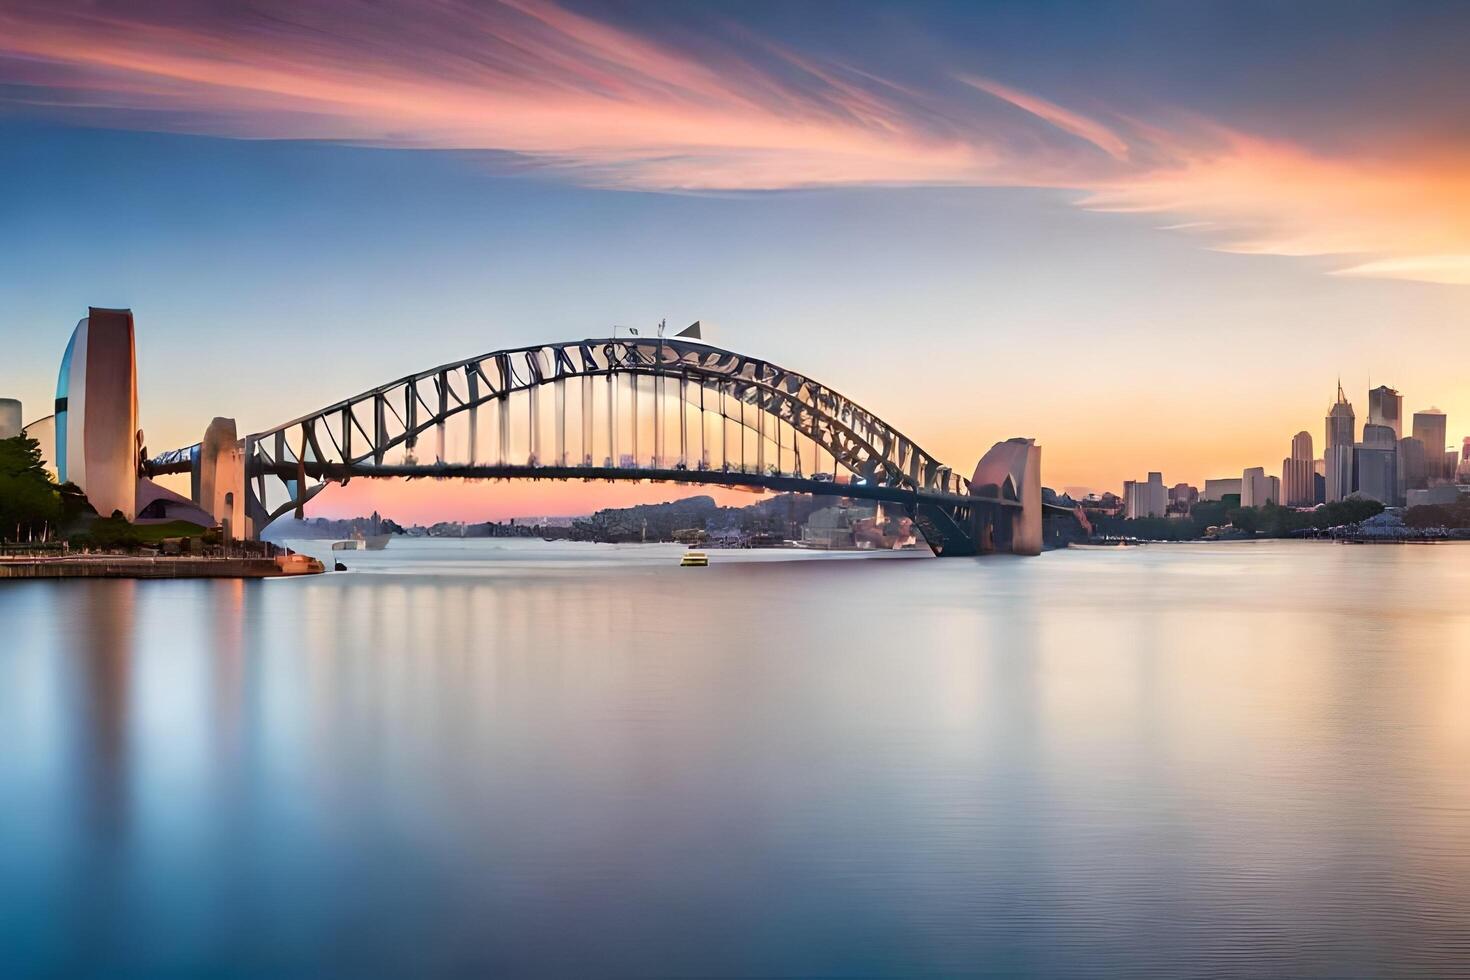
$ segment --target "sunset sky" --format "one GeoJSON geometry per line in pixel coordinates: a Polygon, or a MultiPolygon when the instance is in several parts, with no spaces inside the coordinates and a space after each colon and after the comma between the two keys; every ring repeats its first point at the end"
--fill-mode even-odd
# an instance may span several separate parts
{"type": "MultiPolygon", "coordinates": [[[[235,416],[243,432],[263,429],[413,370],[507,346],[608,334],[612,324],[715,323],[717,343],[801,370],[847,393],[963,472],[998,438],[1036,436],[1047,485],[1114,489],[1157,468],[1171,484],[1279,466],[1300,428],[1318,441],[1339,374],[1362,419],[1370,383],[1397,386],[1409,412],[1438,405],[1457,445],[1470,426],[1470,6],[1463,3],[643,3],[265,2],[228,4],[0,0],[0,394],[22,398],[28,418],[48,414],[63,345],[87,306],[130,306],[137,315],[143,428],[154,451],[197,442],[212,415],[235,416]]],[[[600,505],[669,496],[667,488],[354,486],[323,496],[317,514],[379,506],[409,520],[584,512],[600,505]]]]}

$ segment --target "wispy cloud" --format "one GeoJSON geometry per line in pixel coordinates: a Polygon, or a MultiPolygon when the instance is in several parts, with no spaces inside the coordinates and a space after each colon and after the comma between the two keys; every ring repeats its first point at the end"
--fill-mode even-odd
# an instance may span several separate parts
{"type": "Polygon", "coordinates": [[[1104,125],[1038,96],[1019,91],[991,80],[961,75],[961,80],[1050,124],[1063,131],[1085,140],[1117,159],[1125,161],[1130,153],[1127,141],[1104,125]]]}
{"type": "Polygon", "coordinates": [[[1086,112],[977,74],[955,71],[952,87],[900,85],[869,70],[767,42],[747,45],[667,41],[538,0],[509,0],[485,6],[454,3],[262,3],[221,16],[208,6],[0,1],[0,99],[75,121],[240,137],[352,140],[388,147],[509,151],[582,183],[656,190],[749,190],[850,185],[1036,186],[1080,189],[1092,209],[1168,213],[1175,228],[1200,228],[1218,248],[1271,254],[1346,256],[1339,273],[1470,285],[1470,153],[1463,147],[1388,151],[1374,159],[1326,154],[1154,107],[1090,105],[1086,112]]]}

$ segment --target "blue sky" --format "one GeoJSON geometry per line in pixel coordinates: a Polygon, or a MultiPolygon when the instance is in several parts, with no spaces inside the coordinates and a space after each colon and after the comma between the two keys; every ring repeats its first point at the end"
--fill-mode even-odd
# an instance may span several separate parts
{"type": "Polygon", "coordinates": [[[720,343],[802,369],[857,398],[963,469],[997,437],[1034,434],[1047,448],[1048,483],[1113,487],[1151,468],[1190,482],[1281,459],[1295,430],[1318,432],[1339,371],[1351,392],[1381,381],[1399,386],[1411,411],[1438,402],[1457,437],[1470,413],[1464,374],[1470,293],[1458,282],[1465,151],[1463,14],[1450,5],[1198,5],[665,6],[564,8],[532,3],[477,22],[451,3],[432,22],[371,20],[353,3],[313,8],[342,30],[320,43],[267,7],[228,16],[149,4],[92,8],[1,3],[0,47],[0,238],[6,392],[44,406],[68,331],[89,305],[132,307],[137,313],[144,426],[152,449],[193,442],[216,413],[259,429],[411,370],[504,345],[603,334],[612,323],[713,321],[720,343]],[[271,90],[266,68],[317,94],[307,103],[271,90]],[[498,61],[521,30],[533,55],[498,61]],[[363,64],[345,76],[341,58],[356,51],[363,64]],[[386,56],[383,37],[413,27],[386,56]]]}

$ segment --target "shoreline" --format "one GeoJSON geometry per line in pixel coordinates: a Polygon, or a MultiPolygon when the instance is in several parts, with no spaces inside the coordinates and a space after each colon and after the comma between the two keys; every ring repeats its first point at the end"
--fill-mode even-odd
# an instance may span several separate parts
{"type": "Polygon", "coordinates": [[[283,556],[279,558],[262,558],[175,556],[142,557],[119,555],[0,559],[0,580],[23,580],[97,578],[126,579],[196,579],[201,578],[258,579],[320,574],[326,570],[322,563],[307,556],[283,556]]]}

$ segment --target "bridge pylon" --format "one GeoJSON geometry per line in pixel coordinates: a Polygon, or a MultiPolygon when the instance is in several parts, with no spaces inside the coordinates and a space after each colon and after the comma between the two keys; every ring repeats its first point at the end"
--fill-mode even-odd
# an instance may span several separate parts
{"type": "Polygon", "coordinates": [[[1016,437],[997,443],[981,458],[970,482],[971,493],[989,493],[1004,499],[1019,502],[1022,506],[998,512],[990,529],[976,528],[980,554],[1003,551],[1026,556],[1040,555],[1043,543],[1043,505],[1040,469],[1041,448],[1032,438],[1016,437]]]}

